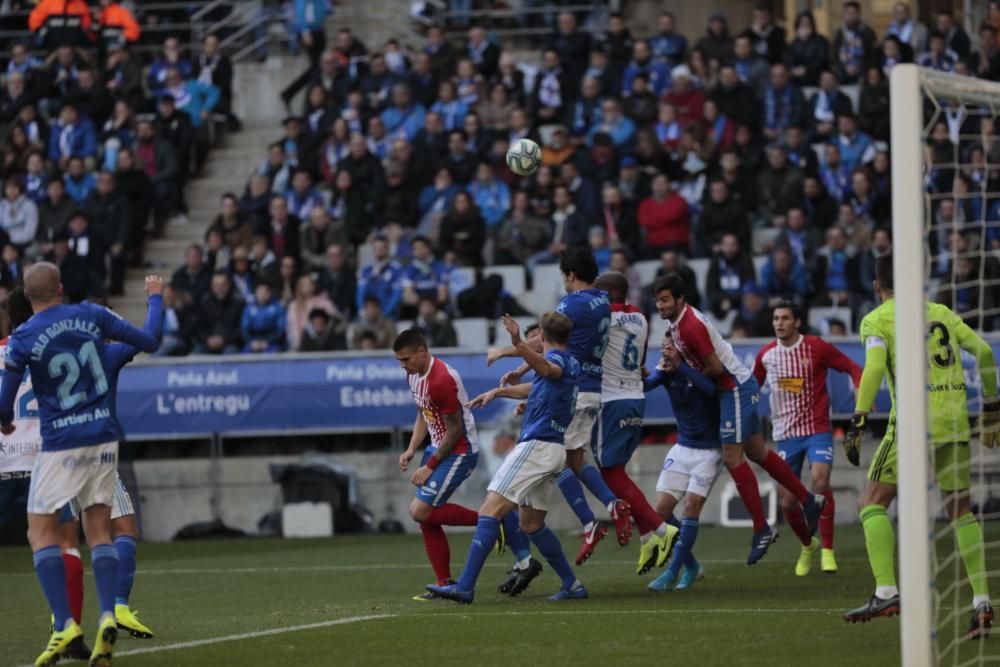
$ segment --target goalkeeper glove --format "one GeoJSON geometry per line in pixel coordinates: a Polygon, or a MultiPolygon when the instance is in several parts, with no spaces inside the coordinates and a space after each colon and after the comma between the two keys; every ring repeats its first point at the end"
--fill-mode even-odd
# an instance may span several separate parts
{"type": "Polygon", "coordinates": [[[864,432],[867,426],[867,416],[863,414],[856,414],[852,420],[843,442],[844,451],[849,462],[856,467],[860,465],[860,447],[864,436],[864,432]]]}
{"type": "Polygon", "coordinates": [[[983,446],[991,449],[1000,446],[1000,397],[983,398],[983,404],[980,418],[981,442],[983,446]]]}

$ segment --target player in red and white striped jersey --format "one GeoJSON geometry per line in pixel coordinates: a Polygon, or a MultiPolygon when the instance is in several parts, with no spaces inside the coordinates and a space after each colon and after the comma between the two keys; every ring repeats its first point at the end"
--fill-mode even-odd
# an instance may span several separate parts
{"type": "MultiPolygon", "coordinates": [[[[827,370],[833,369],[850,375],[857,388],[863,370],[834,346],[818,337],[799,333],[802,322],[799,306],[787,301],[778,304],[773,311],[773,323],[776,339],[763,347],[757,355],[753,371],[759,385],[769,387],[773,436],[780,455],[796,474],[800,474],[804,457],[809,459],[813,493],[824,495],[826,500],[820,519],[819,530],[822,540],[822,570],[834,574],[837,568],[833,547],[835,506],[830,484],[830,476],[833,460],[832,428],[830,418],[830,401],[827,389],[827,370]]],[[[786,488],[780,487],[782,507],[788,523],[796,533],[803,545],[796,569],[796,576],[806,576],[811,569],[812,555],[821,544],[810,534],[797,499],[786,488]]]]}
{"type": "MultiPolygon", "coordinates": [[[[410,444],[399,460],[400,469],[406,471],[418,448],[430,436],[430,444],[425,451],[419,469],[412,474],[411,481],[417,488],[409,509],[411,517],[420,524],[427,553],[439,585],[453,583],[450,571],[450,547],[442,525],[476,526],[478,518],[476,511],[447,501],[475,467],[479,455],[475,422],[469,410],[463,406],[470,400],[458,373],[445,362],[432,356],[424,338],[417,329],[403,331],[396,339],[393,348],[396,357],[407,374],[410,389],[418,408],[410,444]]],[[[415,600],[428,600],[438,597],[430,592],[414,596],[415,600]]]]}

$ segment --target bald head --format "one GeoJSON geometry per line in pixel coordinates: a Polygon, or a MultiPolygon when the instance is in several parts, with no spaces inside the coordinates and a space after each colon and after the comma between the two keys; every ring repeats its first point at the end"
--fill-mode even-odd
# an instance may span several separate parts
{"type": "Polygon", "coordinates": [[[628,278],[623,274],[616,271],[608,271],[599,275],[595,283],[596,288],[607,292],[612,303],[623,303],[626,301],[629,288],[628,278]]]}
{"type": "Polygon", "coordinates": [[[26,271],[24,276],[25,292],[35,312],[61,302],[62,285],[59,269],[55,264],[48,262],[40,262],[33,265],[26,271]]]}

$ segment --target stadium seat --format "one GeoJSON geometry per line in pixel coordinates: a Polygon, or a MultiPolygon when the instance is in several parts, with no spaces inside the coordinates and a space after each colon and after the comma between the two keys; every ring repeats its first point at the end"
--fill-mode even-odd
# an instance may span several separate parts
{"type": "Polygon", "coordinates": [[[667,322],[654,313],[651,316],[649,322],[649,332],[647,346],[649,355],[659,355],[658,351],[661,345],[662,340],[666,333],[667,329],[667,322]]]}
{"type": "Polygon", "coordinates": [[[838,320],[846,325],[848,332],[851,332],[851,324],[852,318],[850,309],[846,307],[821,307],[810,309],[808,317],[808,323],[811,328],[817,331],[824,336],[829,334],[829,324],[830,320],[838,320]]]}
{"type": "Polygon", "coordinates": [[[638,273],[642,286],[647,286],[651,284],[655,278],[657,270],[663,265],[659,260],[645,260],[634,263],[632,268],[638,273]]]}
{"type": "Polygon", "coordinates": [[[759,280],[761,275],[762,270],[769,258],[768,256],[764,255],[762,256],[755,256],[753,259],[754,268],[757,281],[759,280]]]}
{"type": "Polygon", "coordinates": [[[490,324],[488,320],[484,318],[457,318],[452,322],[457,334],[458,343],[459,347],[481,348],[488,345],[490,340],[489,332],[490,324]]]}
{"type": "Polygon", "coordinates": [[[533,284],[533,289],[540,292],[546,291],[560,298],[564,292],[562,276],[557,263],[551,264],[541,264],[536,266],[532,272],[533,284]]]}
{"type": "Polygon", "coordinates": [[[558,301],[558,297],[551,291],[547,289],[537,289],[537,288],[515,296],[518,303],[528,311],[537,315],[550,310],[555,306],[558,301]]]}
{"type": "Polygon", "coordinates": [[[698,290],[704,301],[706,292],[707,276],[710,266],[710,259],[692,259],[687,261],[687,265],[695,275],[698,290]]]}
{"type": "Polygon", "coordinates": [[[484,275],[499,275],[503,280],[504,288],[510,293],[516,297],[524,292],[526,288],[526,275],[524,267],[519,265],[499,265],[488,267],[484,270],[484,275]]]}

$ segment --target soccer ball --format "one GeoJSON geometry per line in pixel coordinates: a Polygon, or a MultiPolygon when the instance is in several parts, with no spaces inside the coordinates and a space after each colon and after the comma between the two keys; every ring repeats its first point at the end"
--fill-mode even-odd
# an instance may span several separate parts
{"type": "Polygon", "coordinates": [[[537,170],[541,163],[542,152],[539,146],[535,142],[528,139],[520,139],[511,146],[507,152],[506,157],[506,162],[509,168],[516,174],[523,176],[528,176],[532,174],[537,170]]]}

